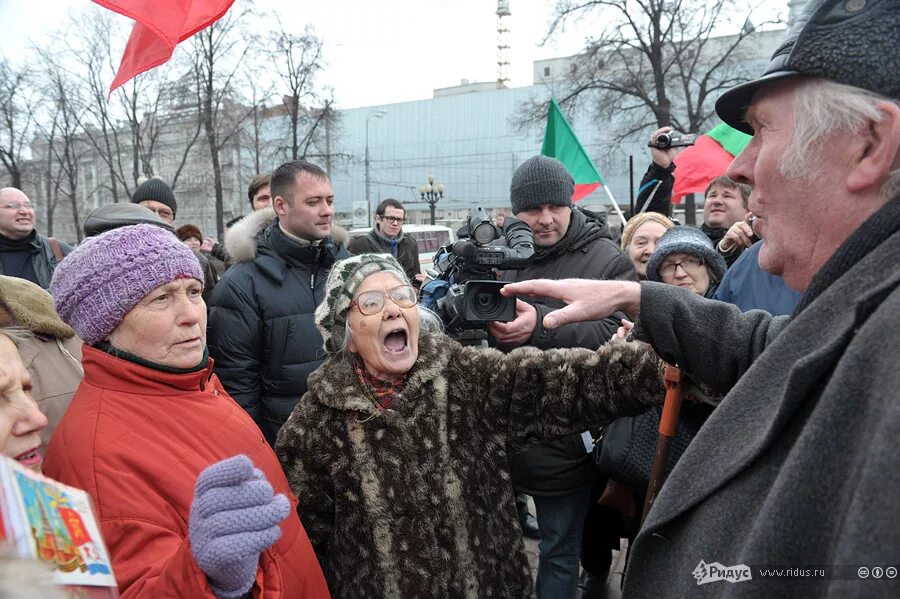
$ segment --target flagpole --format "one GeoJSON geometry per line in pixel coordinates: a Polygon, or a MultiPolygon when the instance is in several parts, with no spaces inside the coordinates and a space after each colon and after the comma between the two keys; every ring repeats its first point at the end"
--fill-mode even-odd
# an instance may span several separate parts
{"type": "Polygon", "coordinates": [[[618,206],[616,201],[609,190],[608,186],[602,184],[602,186],[608,197],[616,213],[620,218],[622,222],[623,227],[628,223],[618,206]]]}

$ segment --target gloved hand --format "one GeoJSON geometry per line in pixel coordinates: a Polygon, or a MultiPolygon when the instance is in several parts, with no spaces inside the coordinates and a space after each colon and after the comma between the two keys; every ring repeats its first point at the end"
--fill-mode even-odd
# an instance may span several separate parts
{"type": "Polygon", "coordinates": [[[209,466],[198,475],[188,524],[192,553],[200,569],[207,575],[213,592],[221,599],[233,599],[241,597],[249,591],[255,580],[260,552],[277,541],[281,534],[278,524],[287,517],[290,511],[290,502],[283,494],[274,495],[272,487],[260,470],[255,468],[248,456],[238,455],[209,466]]]}

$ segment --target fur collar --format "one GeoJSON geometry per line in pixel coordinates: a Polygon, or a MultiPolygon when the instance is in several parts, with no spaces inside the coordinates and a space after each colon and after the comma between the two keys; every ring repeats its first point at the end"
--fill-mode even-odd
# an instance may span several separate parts
{"type": "MultiPolygon", "coordinates": [[[[270,207],[265,209],[252,212],[233,225],[225,235],[224,245],[226,250],[235,263],[255,261],[257,251],[257,236],[269,226],[275,220],[276,216],[274,208],[270,207]]],[[[346,246],[349,236],[345,229],[337,225],[333,225],[331,237],[335,244],[342,246],[346,246]]]]}
{"type": "MultiPolygon", "coordinates": [[[[351,361],[346,354],[335,354],[328,358],[324,364],[309,377],[309,388],[315,392],[318,401],[331,408],[343,411],[355,411],[372,414],[378,411],[363,391],[351,361]]],[[[419,352],[417,360],[410,372],[406,385],[398,397],[410,396],[415,397],[424,386],[442,375],[447,365],[451,354],[455,355],[460,346],[443,334],[420,332],[419,339],[419,352]]]]}
{"type": "Polygon", "coordinates": [[[69,339],[75,336],[74,330],[61,320],[54,309],[52,296],[42,288],[24,279],[6,276],[0,276],[0,322],[0,326],[20,326],[35,334],[46,335],[63,339],[69,339]]]}

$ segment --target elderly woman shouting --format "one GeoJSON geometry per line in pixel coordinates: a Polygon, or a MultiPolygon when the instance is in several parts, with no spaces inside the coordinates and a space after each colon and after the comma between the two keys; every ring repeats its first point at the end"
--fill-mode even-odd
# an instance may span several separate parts
{"type": "Polygon", "coordinates": [[[640,411],[661,400],[663,388],[656,358],[641,345],[616,340],[596,351],[574,349],[545,351],[523,347],[508,354],[463,346],[438,332],[436,318],[417,306],[416,295],[399,264],[389,255],[365,254],[335,263],[326,284],[326,297],[315,313],[329,357],[310,378],[309,389],[279,434],[276,450],[300,503],[300,514],[334,596],[345,598],[398,597],[531,597],[532,584],[513,501],[508,469],[508,457],[537,442],[583,430],[587,424],[604,423],[619,414],[640,411]]]}
{"type": "Polygon", "coordinates": [[[327,586],[295,510],[296,506],[276,458],[250,417],[226,394],[213,371],[206,347],[206,308],[201,296],[203,273],[193,253],[169,232],[155,225],[141,224],[114,229],[84,242],[56,268],[51,287],[58,315],[82,337],[84,377],[49,445],[44,471],[48,476],[88,491],[94,499],[102,533],[109,547],[122,598],[192,597],[240,598],[249,592],[260,598],[328,597],[327,586]]]}

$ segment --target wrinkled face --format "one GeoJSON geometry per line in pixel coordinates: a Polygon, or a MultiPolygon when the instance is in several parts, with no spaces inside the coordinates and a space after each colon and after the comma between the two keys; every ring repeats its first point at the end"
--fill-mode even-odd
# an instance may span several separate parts
{"type": "Polygon", "coordinates": [[[534,233],[534,242],[537,247],[551,247],[560,241],[567,232],[571,218],[571,207],[544,204],[536,208],[516,213],[516,217],[527,224],[534,233]]]}
{"type": "Polygon", "coordinates": [[[629,244],[625,249],[634,266],[639,279],[642,280],[646,279],[646,266],[649,259],[655,249],[656,243],[666,230],[666,227],[657,221],[649,220],[636,228],[629,244]]]}
{"type": "Polygon", "coordinates": [[[139,202],[140,205],[149,209],[155,213],[163,220],[171,224],[174,222],[175,215],[171,209],[164,203],[154,200],[146,200],[139,202]]]}
{"type": "Polygon", "coordinates": [[[206,341],[206,328],[207,316],[205,304],[201,296],[202,284],[195,279],[181,278],[155,288],[129,312],[107,339],[112,346],[154,363],[177,368],[192,368],[197,366],[202,359],[206,341]]]}
{"type": "Polygon", "coordinates": [[[274,199],[274,207],[285,230],[295,236],[311,241],[323,239],[330,235],[334,210],[334,196],[329,179],[318,179],[305,172],[301,172],[296,177],[288,198],[277,195],[274,199]]]}
{"type": "Polygon", "coordinates": [[[182,241],[186,246],[194,250],[199,250],[202,244],[201,240],[195,237],[189,237],[182,241]]]}
{"type": "Polygon", "coordinates": [[[6,188],[0,194],[0,234],[10,239],[19,240],[29,236],[34,229],[35,223],[35,211],[27,196],[19,190],[11,188],[6,188]]]}
{"type": "Polygon", "coordinates": [[[704,221],[707,226],[729,228],[735,223],[745,219],[747,210],[744,206],[742,195],[740,189],[717,185],[713,185],[706,195],[704,207],[704,221]]]}
{"type": "Polygon", "coordinates": [[[710,278],[708,268],[700,259],[685,253],[673,253],[663,260],[659,268],[661,280],[665,283],[686,288],[701,296],[705,295],[710,285],[710,278]]]}
{"type": "Polygon", "coordinates": [[[844,143],[825,143],[815,163],[828,166],[817,173],[814,181],[784,175],[779,165],[792,141],[794,125],[794,97],[797,84],[789,81],[781,84],[770,84],[757,93],[747,114],[747,119],[755,133],[747,147],[733,162],[727,172],[732,179],[753,185],[748,208],[758,217],[754,222],[754,230],[764,240],[758,258],[760,267],[769,272],[783,277],[786,283],[795,290],[804,290],[816,269],[810,269],[811,258],[834,244],[834,207],[846,202],[840,191],[845,188],[844,176],[849,162],[844,143]]]}
{"type": "Polygon", "coordinates": [[[404,219],[404,210],[388,206],[389,207],[385,207],[385,214],[382,216],[376,215],[376,221],[382,234],[390,238],[396,238],[400,233],[404,219]]]}
{"type": "Polygon", "coordinates": [[[252,202],[252,206],[254,211],[260,210],[269,207],[272,202],[269,185],[265,185],[258,190],[254,195],[252,202]]]}
{"type": "Polygon", "coordinates": [[[36,471],[40,471],[42,458],[39,448],[41,444],[40,433],[49,423],[31,396],[31,378],[20,358],[15,345],[8,337],[0,334],[0,445],[3,449],[3,454],[36,471]]]}
{"type": "MultiPolygon", "coordinates": [[[[371,296],[365,294],[370,291],[380,291],[384,296],[384,303],[380,310],[370,315],[364,315],[356,305],[352,306],[348,315],[348,326],[349,330],[348,349],[360,356],[368,372],[381,380],[394,381],[409,371],[415,363],[418,355],[419,318],[416,306],[402,307],[389,297],[399,285],[403,285],[393,273],[380,272],[368,276],[357,289],[353,301],[372,302],[371,296]]],[[[374,304],[368,303],[363,310],[370,311],[374,304]]]]}

